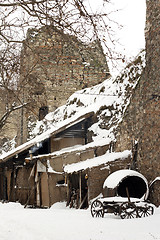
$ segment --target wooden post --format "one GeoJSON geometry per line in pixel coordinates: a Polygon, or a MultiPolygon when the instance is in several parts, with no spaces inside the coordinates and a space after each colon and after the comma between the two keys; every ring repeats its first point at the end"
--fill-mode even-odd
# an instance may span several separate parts
{"type": "Polygon", "coordinates": [[[35,177],[36,191],[36,204],[39,208],[40,206],[40,188],[39,179],[40,181],[39,175],[37,169],[37,161],[36,164],[36,168],[35,177]]]}
{"type": "Polygon", "coordinates": [[[66,181],[67,185],[67,202],[66,206],[68,206],[70,201],[70,184],[69,177],[67,174],[66,179],[67,183],[66,181]]]}
{"type": "Polygon", "coordinates": [[[79,175],[79,195],[80,203],[78,204],[81,204],[82,200],[82,182],[81,175],[82,175],[80,170],[79,175]]]}
{"type": "Polygon", "coordinates": [[[3,199],[4,201],[7,200],[7,185],[6,172],[6,167],[4,167],[3,172],[3,199]]]}
{"type": "Polygon", "coordinates": [[[128,187],[126,187],[126,191],[129,203],[130,201],[131,203],[130,199],[128,187]]]}
{"type": "Polygon", "coordinates": [[[17,176],[16,171],[16,167],[14,167],[13,170],[13,200],[16,201],[17,200],[16,197],[17,199],[17,195],[16,192],[17,194],[16,187],[16,178],[17,176]]]}
{"type": "Polygon", "coordinates": [[[88,194],[87,198],[88,204],[89,206],[90,196],[90,182],[89,173],[89,169],[87,172],[88,178],[87,182],[88,194]]]}
{"type": "Polygon", "coordinates": [[[48,172],[48,168],[46,168],[47,179],[48,187],[48,196],[49,200],[48,198],[49,207],[51,207],[51,198],[50,185],[50,176],[48,172]]]}
{"type": "Polygon", "coordinates": [[[38,178],[37,176],[36,190],[36,203],[39,208],[40,206],[40,189],[39,176],[37,172],[38,178]]]}
{"type": "Polygon", "coordinates": [[[11,171],[9,170],[7,174],[7,191],[8,201],[10,201],[10,194],[11,190],[10,192],[11,188],[11,171]]]}

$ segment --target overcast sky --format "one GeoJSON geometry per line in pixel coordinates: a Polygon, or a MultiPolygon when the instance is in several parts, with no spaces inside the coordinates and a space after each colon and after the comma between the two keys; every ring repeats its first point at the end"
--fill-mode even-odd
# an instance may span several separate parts
{"type": "MultiPolygon", "coordinates": [[[[115,12],[111,14],[112,18],[118,22],[120,24],[124,27],[120,30],[116,29],[115,36],[119,41],[120,44],[117,44],[116,49],[127,56],[127,59],[132,58],[138,54],[140,50],[145,48],[144,30],[145,26],[146,8],[146,0],[111,0],[111,5],[106,5],[107,7],[107,11],[118,10],[116,9],[120,10],[115,12]],[[109,10],[108,10],[108,6],[109,6],[109,10]]],[[[102,8],[102,3],[101,5],[102,0],[89,0],[90,2],[91,7],[94,9],[102,8]]]]}
{"type": "MultiPolygon", "coordinates": [[[[102,32],[102,38],[105,39],[107,47],[110,47],[110,49],[114,49],[116,52],[120,52],[121,54],[126,56],[126,63],[130,61],[140,52],[140,50],[145,48],[144,30],[145,26],[146,0],[110,0],[110,4],[106,3],[105,8],[103,4],[105,0],[84,0],[84,2],[88,8],[88,10],[91,9],[91,12],[98,13],[109,13],[109,17],[113,20],[117,22],[118,24],[123,26],[120,30],[117,25],[110,21],[106,23],[111,26],[111,30],[114,30],[114,38],[116,41],[116,45],[114,46],[109,42],[108,37],[106,33],[107,31],[102,32]]],[[[108,59],[109,63],[110,71],[117,76],[117,72],[114,66],[114,72],[110,61],[108,59]]],[[[119,70],[124,67],[121,60],[117,64],[117,60],[116,63],[119,70]]],[[[23,16],[22,11],[18,13],[23,16]]],[[[21,32],[17,34],[21,34],[23,32],[19,31],[21,32]]]]}
{"type": "Polygon", "coordinates": [[[118,9],[123,9],[118,12],[114,14],[118,21],[124,26],[121,31],[120,35],[122,44],[124,44],[124,46],[129,54],[135,54],[141,49],[145,47],[144,32],[145,25],[145,21],[146,7],[145,0],[112,0],[117,8],[118,9]]]}

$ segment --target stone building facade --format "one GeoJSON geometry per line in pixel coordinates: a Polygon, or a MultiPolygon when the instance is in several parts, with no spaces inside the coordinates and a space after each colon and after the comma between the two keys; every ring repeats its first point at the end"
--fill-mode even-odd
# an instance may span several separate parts
{"type": "MultiPolygon", "coordinates": [[[[50,26],[39,29],[30,29],[28,32],[27,37],[23,44],[21,59],[21,79],[20,84],[22,88],[22,97],[24,102],[30,102],[27,111],[25,111],[21,117],[23,120],[23,140],[21,143],[26,141],[27,133],[26,129],[28,116],[32,122],[39,119],[42,120],[46,113],[54,111],[58,107],[63,105],[72,93],[83,88],[90,87],[99,83],[106,79],[110,74],[104,53],[100,44],[96,42],[93,42],[89,45],[83,43],[75,37],[64,33],[50,26]]],[[[21,134],[22,132],[22,125],[21,127],[21,134]]]]}
{"type": "MultiPolygon", "coordinates": [[[[149,0],[147,3],[146,32],[145,34],[146,42],[146,65],[145,70],[142,76],[140,81],[135,90],[129,106],[125,113],[123,121],[120,125],[118,130],[116,151],[121,151],[125,149],[129,149],[133,148],[135,154],[133,158],[133,167],[139,170],[150,181],[154,180],[156,177],[160,176],[160,108],[160,53],[160,38],[159,34],[160,14],[160,4],[159,0],[153,1],[149,0]]],[[[157,188],[156,196],[153,197],[159,202],[160,205],[160,193],[157,188]]]]}
{"type": "MultiPolygon", "coordinates": [[[[23,43],[21,54],[21,65],[20,80],[19,84],[20,94],[19,98],[21,103],[28,102],[27,106],[13,113],[8,119],[7,123],[2,129],[0,137],[0,146],[17,136],[17,144],[19,145],[26,142],[28,134],[28,121],[32,122],[43,119],[46,114],[53,111],[58,107],[64,104],[71,94],[78,90],[98,84],[110,76],[109,71],[105,56],[101,46],[98,42],[93,42],[88,45],[82,42],[75,37],[64,33],[50,26],[37,29],[29,29],[27,35],[26,39],[23,43]]],[[[0,114],[3,115],[7,106],[7,95],[2,90],[1,99],[1,105],[0,114]]]]}

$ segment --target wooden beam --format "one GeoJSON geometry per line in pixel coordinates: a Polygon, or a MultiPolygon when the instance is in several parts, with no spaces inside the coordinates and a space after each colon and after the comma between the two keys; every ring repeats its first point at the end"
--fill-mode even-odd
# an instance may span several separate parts
{"type": "Polygon", "coordinates": [[[82,182],[81,175],[82,175],[80,170],[79,175],[79,195],[80,205],[82,201],[82,182]]]}
{"type": "Polygon", "coordinates": [[[87,198],[88,193],[86,193],[86,194],[79,206],[79,209],[81,209],[84,203],[87,198]]]}

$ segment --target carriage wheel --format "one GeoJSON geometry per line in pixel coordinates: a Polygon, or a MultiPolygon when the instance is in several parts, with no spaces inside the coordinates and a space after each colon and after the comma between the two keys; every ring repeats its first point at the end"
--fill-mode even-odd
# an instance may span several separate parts
{"type": "Polygon", "coordinates": [[[141,207],[136,208],[138,209],[138,215],[141,219],[141,217],[145,217],[148,216],[153,215],[154,209],[153,207],[148,205],[149,206],[145,205],[147,206],[141,207]]]}
{"type": "Polygon", "coordinates": [[[128,219],[133,218],[137,218],[138,216],[137,209],[134,203],[129,202],[125,202],[123,203],[122,203],[119,210],[119,214],[122,219],[126,218],[128,219]]]}
{"type": "Polygon", "coordinates": [[[115,211],[113,212],[115,216],[119,215],[117,214],[119,213],[115,211]]]}
{"type": "Polygon", "coordinates": [[[103,205],[99,200],[96,200],[92,203],[91,208],[91,213],[92,217],[104,217],[104,209],[103,205]]]}

